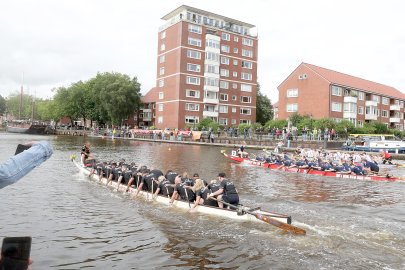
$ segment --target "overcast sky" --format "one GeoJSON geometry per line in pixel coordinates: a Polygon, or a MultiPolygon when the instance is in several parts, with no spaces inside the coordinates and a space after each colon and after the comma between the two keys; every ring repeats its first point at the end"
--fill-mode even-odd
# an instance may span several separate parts
{"type": "Polygon", "coordinates": [[[259,40],[258,79],[262,87],[262,91],[275,103],[278,99],[277,87],[302,61],[391,86],[405,93],[405,0],[380,1],[372,0],[341,0],[337,1],[319,0],[280,0],[276,1],[256,0],[242,1],[238,0],[182,0],[151,0],[145,1],[103,0],[0,0],[0,95],[5,97],[19,90],[22,83],[22,74],[24,74],[24,90],[43,98],[52,98],[52,87],[67,86],[76,81],[89,79],[99,72],[115,71],[138,77],[143,93],[155,86],[156,74],[157,31],[164,22],[159,18],[183,4],[219,14],[256,25],[258,29],[259,40]]]}

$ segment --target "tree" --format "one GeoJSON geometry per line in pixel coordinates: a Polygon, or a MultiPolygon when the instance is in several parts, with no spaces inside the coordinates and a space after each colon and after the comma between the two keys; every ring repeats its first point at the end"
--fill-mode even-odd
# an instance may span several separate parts
{"type": "Polygon", "coordinates": [[[99,114],[103,120],[107,120],[106,115],[113,125],[120,125],[123,119],[127,119],[139,106],[140,102],[140,84],[135,76],[132,81],[128,75],[117,73],[110,73],[99,73],[96,77],[91,80],[91,90],[95,98],[95,103],[97,106],[99,114]]]}
{"type": "Polygon", "coordinates": [[[260,85],[258,82],[257,87],[257,92],[256,97],[257,95],[256,104],[256,122],[260,123],[264,126],[267,121],[273,119],[273,107],[270,100],[267,96],[262,94],[260,90],[260,85]]]}
{"type": "Polygon", "coordinates": [[[216,131],[219,126],[219,124],[210,118],[204,118],[203,120],[199,122],[197,128],[199,129],[197,130],[202,130],[204,127],[206,131],[207,130],[212,127],[213,131],[216,131]]]}
{"type": "Polygon", "coordinates": [[[375,133],[380,134],[387,134],[389,131],[387,125],[383,123],[379,122],[373,122],[372,124],[375,128],[375,133]]]}
{"type": "Polygon", "coordinates": [[[33,98],[32,96],[24,94],[21,97],[20,93],[17,92],[10,94],[6,101],[6,103],[7,109],[9,114],[14,116],[16,118],[26,119],[30,119],[32,118],[32,114],[33,98]],[[20,113],[20,103],[21,105],[21,116],[20,113]]]}
{"type": "Polygon", "coordinates": [[[336,131],[339,135],[339,136],[343,138],[354,131],[355,131],[355,127],[353,123],[351,121],[343,119],[343,120],[336,124],[336,131]]]}
{"type": "Polygon", "coordinates": [[[288,124],[287,120],[271,120],[266,122],[265,127],[266,129],[271,128],[277,128],[282,129],[288,125],[288,124]]]}
{"type": "Polygon", "coordinates": [[[319,119],[314,122],[314,127],[319,129],[324,130],[326,128],[330,129],[329,130],[336,127],[336,122],[334,120],[327,118],[321,118],[323,119],[319,119]]]}
{"type": "Polygon", "coordinates": [[[6,111],[6,107],[7,109],[6,105],[6,101],[0,94],[0,115],[3,115],[6,111]]]}
{"type": "Polygon", "coordinates": [[[304,117],[300,115],[301,114],[295,112],[295,113],[292,114],[289,118],[289,119],[291,122],[292,126],[293,126],[297,127],[298,125],[304,117]]]}

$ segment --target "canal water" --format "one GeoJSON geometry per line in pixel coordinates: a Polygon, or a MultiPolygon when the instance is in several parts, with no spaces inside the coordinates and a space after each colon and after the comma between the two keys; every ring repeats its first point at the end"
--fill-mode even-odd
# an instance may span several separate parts
{"type": "MultiPolygon", "coordinates": [[[[0,137],[0,160],[4,161],[13,154],[18,143],[42,139],[50,142],[54,148],[54,156],[17,183],[0,190],[0,237],[11,236],[33,236],[31,257],[34,261],[33,269],[253,269],[405,269],[405,182],[380,182],[330,178],[265,170],[231,163],[222,156],[218,147],[101,139],[97,138],[15,135],[2,133],[0,137]],[[287,234],[268,224],[235,222],[231,220],[191,213],[140,199],[133,199],[86,179],[69,160],[70,154],[78,154],[85,140],[90,141],[96,157],[103,160],[117,160],[121,158],[164,171],[170,169],[180,172],[198,173],[206,180],[213,179],[220,172],[225,172],[236,184],[243,204],[292,215],[294,224],[307,230],[307,236],[298,236],[287,234]]],[[[405,170],[382,168],[394,174],[405,175],[405,170]]]]}

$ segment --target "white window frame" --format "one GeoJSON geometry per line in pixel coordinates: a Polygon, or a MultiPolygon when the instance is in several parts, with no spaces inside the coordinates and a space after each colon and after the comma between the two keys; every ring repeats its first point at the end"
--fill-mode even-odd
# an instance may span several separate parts
{"type": "Polygon", "coordinates": [[[220,105],[219,108],[219,113],[228,113],[228,106],[224,105],[220,105]]]}
{"type": "Polygon", "coordinates": [[[159,85],[158,83],[159,87],[164,87],[164,79],[160,79],[162,80],[159,80],[159,85]]]}
{"type": "Polygon", "coordinates": [[[342,96],[342,88],[337,86],[332,86],[331,94],[335,96],[342,96]]]}
{"type": "Polygon", "coordinates": [[[165,67],[160,67],[159,71],[159,75],[164,75],[165,73],[165,67]]]}
{"type": "Polygon", "coordinates": [[[188,45],[194,46],[201,47],[201,39],[199,39],[188,37],[188,45]]]}
{"type": "Polygon", "coordinates": [[[386,110],[382,110],[381,112],[381,116],[385,118],[388,118],[389,116],[388,111],[386,110]]]}
{"type": "Polygon", "coordinates": [[[199,116],[185,116],[185,123],[188,124],[198,124],[199,122],[199,116]]]}
{"type": "Polygon", "coordinates": [[[230,59],[227,57],[221,56],[220,61],[220,63],[225,65],[229,65],[230,59]]]}
{"type": "Polygon", "coordinates": [[[223,32],[222,31],[221,38],[223,40],[230,41],[230,34],[223,32]]]}
{"type": "Polygon", "coordinates": [[[233,89],[237,89],[238,88],[238,84],[236,83],[232,83],[232,87],[233,89]]]}
{"type": "Polygon", "coordinates": [[[389,98],[385,97],[382,97],[382,104],[387,105],[389,105],[389,98]]]}
{"type": "Polygon", "coordinates": [[[230,51],[230,46],[228,45],[221,45],[221,52],[229,53],[230,51]]]}
{"type": "Polygon", "coordinates": [[[186,103],[185,107],[186,111],[199,111],[200,109],[200,104],[196,103],[186,103]]]}
{"type": "Polygon", "coordinates": [[[241,78],[242,80],[246,80],[251,81],[252,79],[252,75],[251,73],[241,72],[241,78]]]}
{"type": "Polygon", "coordinates": [[[159,103],[158,106],[158,111],[162,112],[163,110],[164,112],[164,104],[163,103],[159,103]]]}
{"type": "Polygon", "coordinates": [[[288,105],[287,103],[286,110],[288,112],[297,112],[298,110],[298,104],[296,103],[289,103],[288,105]]]}
{"type": "Polygon", "coordinates": [[[236,59],[233,60],[233,65],[237,66],[238,64],[238,60],[236,59]]]}
{"type": "Polygon", "coordinates": [[[216,53],[208,51],[208,52],[205,53],[205,59],[213,61],[218,62],[220,57],[218,53],[216,53]]]}
{"type": "Polygon", "coordinates": [[[159,63],[164,63],[165,61],[165,55],[161,55],[159,58],[159,63]]]}
{"type": "Polygon", "coordinates": [[[233,77],[238,77],[238,72],[237,71],[233,71],[233,77]]]}
{"type": "Polygon", "coordinates": [[[192,85],[200,85],[201,81],[199,77],[187,76],[186,79],[186,83],[192,85]]]}
{"type": "Polygon", "coordinates": [[[234,42],[238,42],[239,38],[238,40],[238,36],[234,36],[234,42]]]}
{"type": "Polygon", "coordinates": [[[236,113],[237,109],[236,107],[232,107],[232,108],[231,112],[234,113],[236,113]]]}
{"type": "Polygon", "coordinates": [[[163,123],[163,116],[159,116],[157,120],[159,121],[156,121],[160,124],[163,123]]]}
{"type": "Polygon", "coordinates": [[[233,49],[233,53],[237,54],[238,52],[238,48],[234,47],[233,49]]]}
{"type": "Polygon", "coordinates": [[[358,93],[358,99],[360,100],[364,100],[365,96],[365,93],[360,91],[358,93]]]}
{"type": "Polygon", "coordinates": [[[200,34],[202,33],[202,27],[198,25],[193,24],[189,24],[188,27],[188,31],[193,33],[200,34]]]}
{"type": "Polygon", "coordinates": [[[298,88],[293,88],[295,89],[288,89],[287,92],[287,97],[289,98],[294,97],[298,97],[299,92],[298,88]]]}
{"type": "Polygon", "coordinates": [[[241,84],[241,91],[248,92],[252,92],[252,87],[253,89],[252,85],[248,84],[241,84]]]}
{"type": "Polygon", "coordinates": [[[248,46],[253,47],[253,40],[251,39],[246,38],[242,38],[242,44],[248,46]]]}
{"type": "Polygon", "coordinates": [[[206,64],[205,67],[205,73],[219,74],[219,66],[217,65],[206,64]]]}
{"type": "Polygon", "coordinates": [[[161,32],[160,37],[162,39],[166,38],[166,31],[162,31],[164,32],[161,32]]]}
{"type": "Polygon", "coordinates": [[[342,112],[342,103],[338,102],[331,102],[331,111],[336,112],[342,112]]]}
{"type": "Polygon", "coordinates": [[[187,63],[187,71],[196,72],[200,72],[201,70],[201,66],[197,64],[189,63],[187,63]]]}
{"type": "Polygon", "coordinates": [[[220,101],[228,101],[228,94],[221,93],[219,96],[220,96],[220,101]]]}
{"type": "Polygon", "coordinates": [[[242,60],[241,63],[242,68],[252,69],[253,67],[253,62],[248,61],[244,60],[242,60]]]}
{"type": "Polygon", "coordinates": [[[164,51],[165,49],[165,44],[163,44],[165,43],[161,44],[160,49],[160,51],[164,51]]]}
{"type": "Polygon", "coordinates": [[[220,75],[223,77],[229,77],[229,70],[227,69],[222,69],[221,67],[220,71],[220,75]]]}
{"type": "Polygon", "coordinates": [[[243,103],[251,103],[252,99],[250,96],[240,96],[240,102],[243,103]],[[247,101],[244,101],[244,99],[247,99],[247,101]]]}
{"type": "Polygon", "coordinates": [[[206,39],[206,47],[210,47],[212,48],[219,49],[220,47],[219,41],[211,39],[206,39]]]}
{"type": "Polygon", "coordinates": [[[380,103],[380,96],[376,95],[373,95],[372,98],[372,100],[376,102],[376,103],[380,103]]]}
{"type": "Polygon", "coordinates": [[[219,118],[218,124],[219,123],[220,125],[227,126],[228,124],[228,118],[219,118]]]}
{"type": "Polygon", "coordinates": [[[164,99],[164,92],[159,92],[159,99],[164,99]]]}
{"type": "Polygon", "coordinates": [[[251,115],[252,110],[251,108],[247,108],[241,107],[240,110],[240,115],[251,115]]]}
{"type": "Polygon", "coordinates": [[[187,50],[187,57],[193,59],[201,59],[201,52],[193,50],[189,50],[191,49],[187,50]],[[195,53],[195,58],[194,56],[195,53]]]}
{"type": "Polygon", "coordinates": [[[240,119],[239,123],[240,121],[240,124],[249,124],[252,122],[248,119],[240,119]]]}
{"type": "Polygon", "coordinates": [[[246,57],[253,58],[253,51],[244,49],[242,49],[242,56],[246,57]]]}
{"type": "Polygon", "coordinates": [[[198,90],[187,89],[186,92],[186,97],[191,98],[200,98],[200,91],[198,90]],[[194,94],[196,95],[191,95],[192,92],[196,93],[194,94]]]}
{"type": "Polygon", "coordinates": [[[364,107],[362,106],[358,106],[358,108],[357,112],[359,115],[363,115],[364,113],[364,107]]]}
{"type": "Polygon", "coordinates": [[[237,124],[236,123],[236,119],[231,119],[232,126],[233,125],[237,124]]]}
{"type": "Polygon", "coordinates": [[[222,89],[229,89],[229,82],[227,81],[220,80],[219,87],[222,89]]]}

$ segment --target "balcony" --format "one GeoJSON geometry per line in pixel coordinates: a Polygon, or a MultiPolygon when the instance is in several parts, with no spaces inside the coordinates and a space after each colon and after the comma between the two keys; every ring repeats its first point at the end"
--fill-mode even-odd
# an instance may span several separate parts
{"type": "Polygon", "coordinates": [[[366,112],[365,116],[365,120],[375,120],[373,121],[377,120],[377,115],[375,114],[367,114],[366,112]]]}
{"type": "Polygon", "coordinates": [[[393,111],[400,111],[400,105],[392,104],[394,105],[390,105],[390,110],[393,111]]]}
{"type": "Polygon", "coordinates": [[[203,117],[218,117],[218,111],[216,110],[214,111],[203,111],[203,117]]]}
{"type": "Polygon", "coordinates": [[[377,107],[377,105],[378,105],[376,101],[371,100],[367,100],[365,103],[365,106],[370,106],[377,107]]]}
{"type": "Polygon", "coordinates": [[[390,117],[389,121],[391,122],[389,123],[400,123],[400,120],[402,120],[398,117],[390,117]]]}
{"type": "Polygon", "coordinates": [[[356,119],[357,115],[356,112],[344,112],[343,114],[343,118],[346,119],[356,119]]]}
{"type": "Polygon", "coordinates": [[[152,111],[153,110],[149,108],[145,108],[141,110],[145,113],[151,113],[152,111]]]}
{"type": "Polygon", "coordinates": [[[217,104],[219,103],[219,99],[217,98],[211,98],[207,97],[203,99],[203,101],[204,103],[217,104]]]}
{"type": "Polygon", "coordinates": [[[219,92],[219,86],[216,86],[204,85],[204,91],[206,91],[219,92]]]}
{"type": "Polygon", "coordinates": [[[349,96],[345,96],[344,98],[344,102],[347,103],[357,103],[357,97],[349,96]]]}

